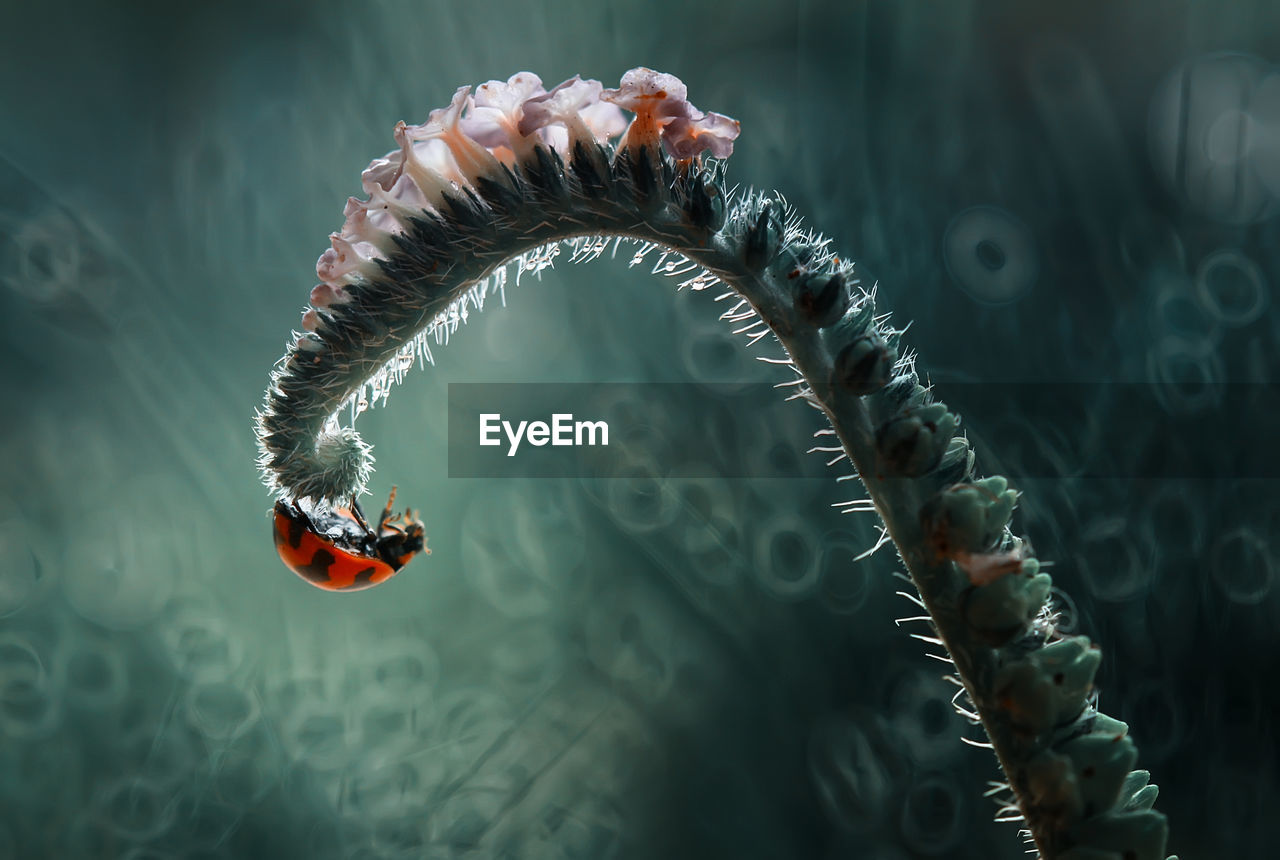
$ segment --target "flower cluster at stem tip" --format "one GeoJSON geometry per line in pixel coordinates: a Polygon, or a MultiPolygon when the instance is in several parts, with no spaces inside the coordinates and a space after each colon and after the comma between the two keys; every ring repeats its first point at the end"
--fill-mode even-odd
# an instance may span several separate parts
{"type": "Polygon", "coordinates": [[[481,178],[495,179],[532,155],[538,144],[550,148],[567,161],[578,145],[606,143],[619,136],[618,151],[661,144],[676,161],[688,161],[708,152],[719,159],[730,156],[741,127],[736,120],[718,113],[701,111],[688,101],[686,85],[675,76],[642,67],[625,72],[617,89],[605,89],[599,81],[572,77],[547,91],[538,75],[522,70],[504,81],[491,80],[475,88],[460,86],[447,107],[432,111],[423,125],[397,124],[394,135],[399,148],[372,162],[362,174],[362,186],[370,199],[349,198],[344,211],[346,220],[341,231],[330,235],[331,245],[317,260],[318,283],[310,293],[311,308],[303,314],[303,329],[315,332],[319,320],[317,310],[350,300],[345,286],[376,274],[376,261],[386,256],[389,237],[404,231],[409,219],[421,211],[439,211],[446,195],[471,186],[481,178]],[[628,125],[622,110],[635,114],[628,125]]]}

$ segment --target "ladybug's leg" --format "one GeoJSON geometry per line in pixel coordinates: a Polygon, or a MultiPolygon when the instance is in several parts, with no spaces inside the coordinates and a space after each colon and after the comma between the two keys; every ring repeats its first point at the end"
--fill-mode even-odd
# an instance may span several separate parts
{"type": "Polygon", "coordinates": [[[360,544],[360,550],[363,554],[372,556],[377,554],[378,534],[370,529],[368,522],[354,494],[351,501],[350,510],[354,519],[363,531],[363,535],[360,544]]]}
{"type": "Polygon", "coordinates": [[[364,529],[366,533],[370,533],[371,530],[357,500],[356,496],[353,494],[350,507],[354,517],[359,525],[364,529]]]}
{"type": "Polygon", "coordinates": [[[396,486],[393,484],[388,501],[379,520],[378,534],[381,534],[382,530],[386,525],[387,521],[391,518],[392,512],[392,508],[396,494],[396,486]]]}

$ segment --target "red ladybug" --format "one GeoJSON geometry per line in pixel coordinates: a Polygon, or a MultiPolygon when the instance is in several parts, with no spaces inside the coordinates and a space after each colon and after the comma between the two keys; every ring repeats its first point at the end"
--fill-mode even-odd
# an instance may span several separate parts
{"type": "Polygon", "coordinates": [[[391,578],[419,552],[431,554],[426,546],[423,523],[411,511],[392,517],[392,509],[395,493],[394,487],[376,529],[370,528],[354,497],[350,508],[325,508],[308,513],[296,502],[277,501],[274,510],[274,543],[284,564],[308,583],[325,590],[350,592],[370,588],[391,578]]]}

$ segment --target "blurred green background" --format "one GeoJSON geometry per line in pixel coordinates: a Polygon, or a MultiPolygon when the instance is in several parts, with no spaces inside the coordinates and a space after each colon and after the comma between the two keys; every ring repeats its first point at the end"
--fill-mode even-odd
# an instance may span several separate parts
{"type": "MultiPolygon", "coordinates": [[[[254,458],[251,416],[313,284],[313,266],[367,162],[390,149],[395,121],[420,122],[460,86],[531,69],[550,85],[577,73],[611,84],[641,64],[681,76],[695,104],[742,121],[730,181],[780,190],[879,286],[926,371],[996,466],[1030,475],[1014,526],[1052,561],[1066,619],[1104,644],[1100,707],[1130,723],[1183,858],[1269,856],[1277,842],[1277,625],[1275,480],[1252,479],[1231,435],[1184,436],[1169,467],[1236,455],[1221,479],[1168,479],[1142,457],[1172,414],[1213,413],[1221,383],[1273,384],[1280,353],[1280,322],[1270,302],[1280,251],[1280,12],[1270,2],[816,2],[85,3],[5,4],[0,53],[0,336],[6,416],[0,426],[0,857],[1017,858],[1024,846],[982,793],[998,773],[990,754],[964,746],[939,666],[892,620],[910,614],[889,549],[854,565],[877,537],[873,522],[835,513],[850,484],[707,478],[699,455],[646,481],[448,479],[445,401],[448,382],[779,381],[720,321],[714,303],[617,261],[561,267],[506,291],[506,306],[474,317],[436,361],[359,421],[378,458],[374,501],[396,481],[402,501],[422,508],[433,552],[386,586],[349,597],[309,589],[277,562],[254,458]],[[1108,423],[1103,402],[1063,402],[1063,421],[1013,401],[1000,417],[966,411],[962,383],[1146,382],[1162,404],[1115,449],[1115,480],[1056,475],[1055,464],[1088,440],[1071,428],[1108,423]]],[[[705,456],[799,458],[810,439],[744,414],[705,456]]],[[[636,428],[679,426],[680,415],[639,413],[636,428]]],[[[1280,427],[1266,412],[1233,416],[1243,424],[1280,427]]]]}

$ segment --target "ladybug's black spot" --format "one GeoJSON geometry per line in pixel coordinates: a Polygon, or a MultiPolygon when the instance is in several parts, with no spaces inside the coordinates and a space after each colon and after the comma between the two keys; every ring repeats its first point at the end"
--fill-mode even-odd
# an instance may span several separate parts
{"type": "Polygon", "coordinates": [[[373,565],[356,574],[354,581],[350,587],[354,588],[360,586],[367,586],[372,585],[371,578],[377,568],[373,565]]]}
{"type": "Polygon", "coordinates": [[[306,530],[305,524],[300,520],[293,518],[289,518],[289,533],[288,537],[289,545],[295,549],[299,548],[306,530]]]}
{"type": "Polygon", "coordinates": [[[335,556],[326,550],[320,549],[314,553],[308,565],[298,568],[297,572],[311,583],[324,584],[330,581],[329,569],[335,561],[335,556]]]}

